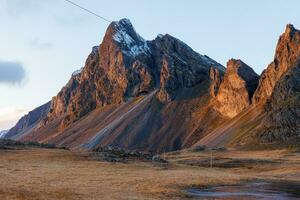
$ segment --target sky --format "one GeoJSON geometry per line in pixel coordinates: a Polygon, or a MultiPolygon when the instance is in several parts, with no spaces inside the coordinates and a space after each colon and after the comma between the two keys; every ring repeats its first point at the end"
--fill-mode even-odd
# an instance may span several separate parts
{"type": "MultiPolygon", "coordinates": [[[[72,72],[82,67],[93,46],[100,44],[106,29],[109,24],[104,21],[77,8],[63,0],[0,0],[0,130],[12,127],[18,119],[30,110],[51,100],[67,82],[70,78],[72,72]]],[[[109,1],[105,0],[72,0],[75,2],[113,21],[123,18],[129,18],[139,34],[149,40],[154,39],[159,34],[168,33],[178,38],[186,43],[199,53],[207,55],[225,66],[227,61],[231,58],[241,59],[250,66],[259,74],[273,59],[275,48],[279,35],[284,31],[286,24],[290,23],[300,29],[300,17],[299,13],[300,1],[296,0],[228,0],[224,1],[216,0],[150,0],[132,0],[128,1],[120,0],[109,1]]]]}

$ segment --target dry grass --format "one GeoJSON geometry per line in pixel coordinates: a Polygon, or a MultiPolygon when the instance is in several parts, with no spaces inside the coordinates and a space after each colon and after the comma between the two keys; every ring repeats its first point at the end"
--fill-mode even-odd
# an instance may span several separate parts
{"type": "Polygon", "coordinates": [[[299,154],[283,151],[231,152],[218,152],[213,155],[221,159],[230,158],[234,160],[261,159],[281,161],[271,165],[266,165],[250,168],[208,168],[188,165],[185,160],[192,160],[199,161],[207,159],[210,154],[203,152],[190,152],[186,151],[176,155],[167,154],[166,157],[170,163],[167,168],[156,166],[150,163],[141,162],[123,163],[109,163],[92,160],[88,157],[84,155],[62,150],[40,149],[30,149],[32,150],[10,151],[4,151],[0,152],[0,199],[19,200],[29,200],[86,199],[185,199],[189,198],[182,192],[184,188],[194,186],[204,186],[220,184],[233,183],[251,179],[287,179],[291,180],[300,178],[300,161],[299,154]]]}

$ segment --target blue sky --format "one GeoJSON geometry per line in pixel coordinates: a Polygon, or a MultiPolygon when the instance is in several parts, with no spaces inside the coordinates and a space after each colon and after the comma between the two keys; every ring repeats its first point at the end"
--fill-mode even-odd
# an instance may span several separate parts
{"type": "MultiPolygon", "coordinates": [[[[61,0],[0,0],[0,74],[2,65],[10,70],[17,70],[22,80],[18,81],[0,81],[0,130],[11,127],[19,117],[28,111],[50,100],[68,80],[73,71],[82,67],[93,45],[99,45],[108,24],[61,0]],[[18,66],[22,67],[20,72],[18,66]]],[[[274,51],[279,35],[283,32],[287,23],[292,23],[296,28],[300,28],[300,17],[299,13],[300,1],[294,0],[251,0],[246,1],[234,0],[221,1],[217,0],[191,0],[187,1],[181,0],[132,0],[128,1],[120,0],[109,1],[95,0],[73,0],[76,2],[111,20],[118,20],[125,17],[130,19],[138,32],[146,39],[154,39],[158,33],[169,33],[185,42],[198,52],[209,56],[224,65],[231,58],[239,58],[252,67],[259,74],[273,59],[274,51]]]]}

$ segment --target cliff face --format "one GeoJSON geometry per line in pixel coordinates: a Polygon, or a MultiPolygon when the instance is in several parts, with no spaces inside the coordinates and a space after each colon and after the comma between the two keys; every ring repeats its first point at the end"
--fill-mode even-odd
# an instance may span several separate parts
{"type": "Polygon", "coordinates": [[[249,145],[252,149],[263,144],[265,148],[268,145],[275,145],[279,144],[279,148],[285,145],[295,145],[299,146],[300,138],[300,120],[300,100],[300,70],[299,66],[300,52],[300,31],[296,29],[291,25],[287,25],[285,31],[279,38],[275,53],[274,60],[263,72],[259,79],[258,89],[254,90],[257,83],[257,76],[248,76],[251,72],[244,73],[249,77],[256,77],[251,81],[242,76],[239,76],[234,67],[228,66],[224,79],[220,87],[215,107],[220,113],[227,114],[229,118],[220,125],[206,134],[196,145],[204,145],[213,148],[220,146],[237,146],[241,147],[249,145]],[[253,85],[246,87],[244,82],[253,83],[253,85]],[[250,100],[253,93],[252,102],[250,100]]]}
{"type": "Polygon", "coordinates": [[[256,88],[258,83],[259,77],[252,68],[247,65],[240,60],[232,59],[228,61],[225,75],[220,87],[219,91],[217,95],[217,99],[218,103],[215,109],[222,114],[230,118],[234,117],[249,106],[251,103],[251,99],[256,88]]]}
{"type": "Polygon", "coordinates": [[[253,97],[253,102],[256,104],[264,104],[268,99],[271,95],[275,86],[278,81],[289,69],[291,67],[296,64],[296,62],[300,55],[300,31],[296,29],[292,25],[288,24],[285,31],[280,37],[276,49],[274,60],[263,72],[260,79],[258,87],[253,97]]]}
{"type": "Polygon", "coordinates": [[[157,96],[160,100],[164,102],[174,100],[176,97],[176,92],[181,88],[190,88],[203,82],[209,78],[210,68],[217,69],[223,72],[225,68],[213,60],[206,56],[201,55],[195,52],[188,46],[182,42],[175,38],[167,34],[163,36],[161,35],[159,36],[152,42],[154,47],[154,57],[155,62],[159,69],[159,91],[157,96]]]}
{"type": "Polygon", "coordinates": [[[285,141],[300,137],[299,132],[299,115],[300,117],[299,108],[299,81],[300,77],[299,70],[300,46],[300,31],[296,29],[291,25],[287,25],[284,33],[280,37],[276,49],[274,60],[263,73],[257,90],[254,95],[253,100],[256,104],[263,104],[265,109],[266,116],[258,128],[254,132],[258,137],[259,141],[264,142],[285,141]]]}
{"type": "Polygon", "coordinates": [[[287,73],[284,74],[275,85],[274,89],[269,101],[266,105],[266,112],[267,114],[261,125],[261,128],[257,132],[259,139],[263,142],[270,142],[279,141],[284,142],[293,140],[300,141],[300,64],[298,61],[294,66],[288,67],[290,68],[287,73]]]}
{"type": "Polygon", "coordinates": [[[81,72],[72,77],[70,81],[52,101],[51,109],[47,117],[44,121],[44,126],[58,117],[64,116],[64,120],[61,124],[62,129],[66,127],[73,122],[79,119],[96,108],[112,104],[120,104],[130,97],[139,95],[139,93],[153,90],[155,83],[154,75],[150,59],[151,57],[150,48],[147,42],[137,34],[129,21],[124,19],[119,22],[113,22],[108,28],[103,41],[100,46],[94,47],[86,62],[85,66],[81,72]]]}

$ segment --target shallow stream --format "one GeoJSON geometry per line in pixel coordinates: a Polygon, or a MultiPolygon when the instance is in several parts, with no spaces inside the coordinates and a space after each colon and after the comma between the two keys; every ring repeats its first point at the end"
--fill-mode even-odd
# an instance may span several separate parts
{"type": "Polygon", "coordinates": [[[271,183],[265,182],[250,182],[237,185],[231,185],[217,186],[209,188],[203,189],[191,188],[186,190],[186,193],[190,196],[196,199],[212,199],[233,200],[241,200],[239,199],[249,200],[256,199],[269,200],[273,199],[288,200],[300,199],[300,183],[284,182],[275,182],[271,183]]]}

